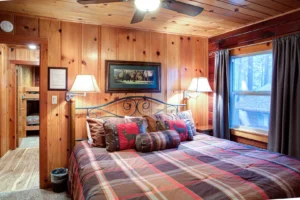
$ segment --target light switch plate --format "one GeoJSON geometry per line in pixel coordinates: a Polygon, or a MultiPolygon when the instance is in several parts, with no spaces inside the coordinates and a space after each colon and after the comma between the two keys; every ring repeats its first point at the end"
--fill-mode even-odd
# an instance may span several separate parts
{"type": "Polygon", "coordinates": [[[55,104],[57,104],[57,96],[52,96],[52,102],[53,106],[55,104]]]}

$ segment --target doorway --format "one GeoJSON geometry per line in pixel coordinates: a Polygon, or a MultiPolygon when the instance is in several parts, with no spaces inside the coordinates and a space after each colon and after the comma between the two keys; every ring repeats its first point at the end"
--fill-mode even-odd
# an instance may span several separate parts
{"type": "MultiPolygon", "coordinates": [[[[45,38],[41,38],[33,36],[22,36],[10,34],[0,34],[0,43],[5,44],[10,44],[25,45],[27,46],[33,44],[40,46],[40,77],[45,77],[40,79],[40,123],[39,130],[40,128],[39,139],[39,185],[41,189],[47,189],[50,185],[50,177],[48,167],[48,143],[47,114],[47,110],[45,105],[47,105],[47,80],[48,82],[47,76],[48,54],[47,47],[48,49],[48,40],[45,38]]],[[[2,94],[0,100],[5,97],[2,94]]]]}
{"type": "Polygon", "coordinates": [[[1,83],[0,116],[1,120],[0,145],[0,179],[5,181],[0,182],[0,192],[8,192],[39,188],[39,138],[39,128],[40,124],[39,115],[39,100],[40,60],[40,51],[38,46],[35,46],[35,49],[31,49],[27,46],[23,45],[5,44],[0,44],[0,67],[1,71],[0,75],[1,83]]]}

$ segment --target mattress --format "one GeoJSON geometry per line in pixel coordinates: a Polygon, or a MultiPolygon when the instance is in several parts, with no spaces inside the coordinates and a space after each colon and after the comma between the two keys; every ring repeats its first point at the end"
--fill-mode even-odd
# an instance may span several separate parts
{"type": "Polygon", "coordinates": [[[148,153],[141,153],[131,150],[109,153],[103,148],[91,148],[87,142],[81,142],[76,145],[70,158],[69,167],[69,177],[68,188],[73,199],[168,199],[176,200],[201,199],[260,199],[300,197],[300,160],[254,147],[241,144],[201,134],[195,136],[194,141],[182,142],[178,148],[148,153]]]}
{"type": "Polygon", "coordinates": [[[39,114],[33,114],[31,115],[30,115],[26,117],[26,121],[27,125],[39,125],[39,114]]]}

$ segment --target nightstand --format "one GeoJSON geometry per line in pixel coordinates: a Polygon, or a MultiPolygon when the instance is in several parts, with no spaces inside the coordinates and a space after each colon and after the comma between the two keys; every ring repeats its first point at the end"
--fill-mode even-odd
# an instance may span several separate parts
{"type": "Polygon", "coordinates": [[[208,135],[213,136],[213,127],[210,125],[206,125],[204,126],[197,126],[196,129],[197,132],[203,133],[208,135]]]}

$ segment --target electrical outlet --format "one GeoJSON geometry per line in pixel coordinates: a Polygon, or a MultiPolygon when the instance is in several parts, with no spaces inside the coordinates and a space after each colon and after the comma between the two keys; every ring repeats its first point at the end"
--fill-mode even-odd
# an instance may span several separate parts
{"type": "Polygon", "coordinates": [[[52,96],[52,102],[53,106],[55,104],[57,104],[57,96],[52,96]]]}

